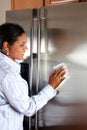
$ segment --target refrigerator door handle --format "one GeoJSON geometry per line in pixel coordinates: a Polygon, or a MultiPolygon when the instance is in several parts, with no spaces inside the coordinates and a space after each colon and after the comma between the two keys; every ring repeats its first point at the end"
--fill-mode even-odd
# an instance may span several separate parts
{"type": "MultiPolygon", "coordinates": [[[[40,69],[40,23],[39,10],[36,11],[38,11],[37,14],[37,22],[35,18],[34,21],[36,22],[35,27],[37,23],[37,43],[36,41],[37,45],[37,55],[36,60],[37,64],[36,62],[37,67],[35,68],[37,68],[36,73],[36,95],[38,93],[39,85],[39,75],[40,71],[39,73],[40,69]]],[[[35,115],[35,130],[38,130],[39,124],[39,110],[35,115]]]]}
{"type": "MultiPolygon", "coordinates": [[[[31,36],[32,34],[31,39],[31,53],[30,51],[31,58],[30,73],[31,74],[30,77],[30,92],[32,97],[33,87],[32,88],[33,84],[32,86],[33,80],[33,75],[34,73],[33,74],[34,64],[34,59],[36,62],[35,66],[36,64],[35,68],[36,68],[35,72],[36,70],[35,77],[35,88],[36,86],[35,90],[36,88],[35,93],[36,94],[38,93],[39,81],[39,77],[40,63],[40,22],[39,13],[39,9],[33,9],[33,14],[32,18],[33,16],[32,23],[32,31],[31,36]]],[[[31,130],[33,125],[34,127],[35,128],[33,129],[38,130],[39,120],[39,112],[37,112],[34,117],[34,118],[31,117],[29,121],[30,127],[29,125],[29,130],[31,130]]]]}

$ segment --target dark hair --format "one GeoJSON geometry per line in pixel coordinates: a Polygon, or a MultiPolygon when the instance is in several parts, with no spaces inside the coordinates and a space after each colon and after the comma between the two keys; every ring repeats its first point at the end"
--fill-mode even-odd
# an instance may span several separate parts
{"type": "Polygon", "coordinates": [[[0,26],[0,49],[2,49],[3,43],[4,42],[6,41],[11,45],[16,41],[18,37],[24,33],[25,33],[24,29],[19,25],[14,23],[5,23],[1,25],[0,26]]]}

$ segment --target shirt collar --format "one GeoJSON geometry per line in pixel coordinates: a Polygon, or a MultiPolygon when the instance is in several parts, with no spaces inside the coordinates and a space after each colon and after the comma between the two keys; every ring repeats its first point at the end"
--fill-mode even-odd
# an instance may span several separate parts
{"type": "Polygon", "coordinates": [[[15,61],[17,60],[14,61],[6,56],[6,55],[0,52],[0,59],[4,60],[7,64],[9,64],[13,71],[16,71],[20,73],[20,66],[19,62],[15,61]]]}

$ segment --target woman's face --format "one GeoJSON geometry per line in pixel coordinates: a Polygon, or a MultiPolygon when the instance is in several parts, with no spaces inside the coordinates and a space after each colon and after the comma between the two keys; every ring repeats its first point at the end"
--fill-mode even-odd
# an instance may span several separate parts
{"type": "Polygon", "coordinates": [[[22,35],[18,37],[17,41],[15,41],[13,45],[8,45],[9,51],[9,55],[7,56],[13,60],[23,60],[24,54],[27,49],[28,49],[26,44],[27,40],[27,37],[25,33],[22,34],[22,35]]]}

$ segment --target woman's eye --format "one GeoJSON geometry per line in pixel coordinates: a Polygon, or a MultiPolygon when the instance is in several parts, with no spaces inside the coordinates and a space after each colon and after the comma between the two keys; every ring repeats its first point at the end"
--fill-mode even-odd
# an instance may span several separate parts
{"type": "Polygon", "coordinates": [[[24,43],[20,43],[20,47],[26,46],[24,45],[27,43],[22,42],[24,43]]]}
{"type": "Polygon", "coordinates": [[[25,44],[20,44],[20,47],[23,47],[24,45],[25,44]]]}

